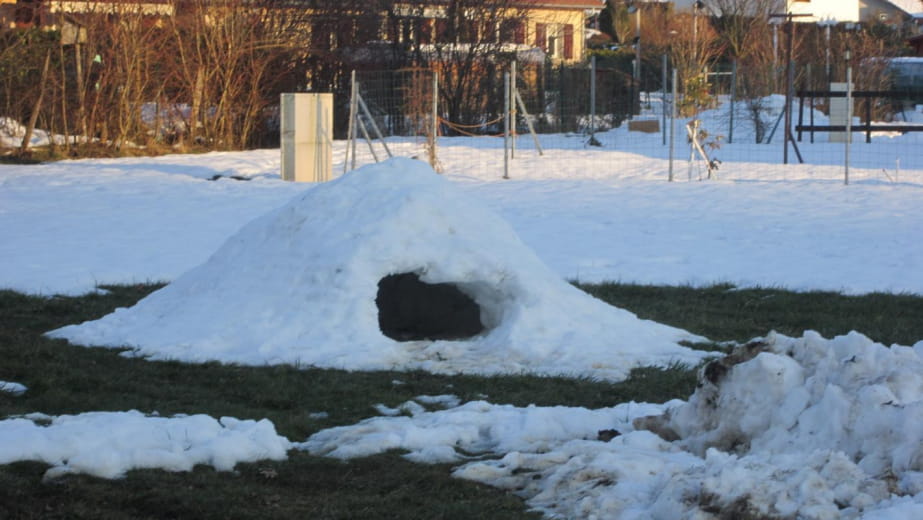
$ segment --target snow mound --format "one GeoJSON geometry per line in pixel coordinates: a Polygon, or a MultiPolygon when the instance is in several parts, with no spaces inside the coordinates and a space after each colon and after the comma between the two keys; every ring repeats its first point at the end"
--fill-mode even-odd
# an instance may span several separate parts
{"type": "MultiPolygon", "coordinates": [[[[865,473],[875,478],[923,472],[923,343],[916,348],[900,346],[885,347],[856,332],[829,340],[810,330],[799,340],[772,333],[764,340],[753,342],[722,360],[712,362],[704,368],[699,387],[687,403],[656,419],[656,427],[665,438],[678,438],[686,449],[702,456],[710,447],[741,454],[752,453],[775,454],[832,450],[844,453],[865,473]]],[[[915,494],[923,491],[923,479],[897,480],[898,488],[905,493],[915,494]]]]}
{"type": "Polygon", "coordinates": [[[556,407],[517,408],[474,402],[453,409],[430,412],[418,410],[409,417],[376,417],[357,424],[318,432],[296,448],[345,459],[392,449],[404,449],[411,460],[430,462],[464,462],[453,474],[505,489],[524,497],[530,506],[554,518],[684,519],[739,518],[826,520],[868,518],[883,520],[919,518],[923,507],[923,345],[884,347],[855,332],[828,340],[812,331],[797,339],[771,333],[702,368],[700,385],[689,401],[672,401],[663,405],[629,403],[602,410],[556,407]]]}
{"type": "Polygon", "coordinates": [[[40,461],[53,466],[46,471],[45,478],[53,478],[72,473],[82,473],[104,478],[120,478],[129,470],[158,468],[170,471],[190,471],[197,464],[207,464],[220,471],[231,471],[237,463],[268,459],[284,460],[292,444],[286,439],[277,435],[273,424],[265,419],[257,421],[224,417],[219,420],[203,415],[164,417],[148,416],[134,410],[126,412],[93,412],[53,417],[40,414],[0,420],[0,465],[20,461],[40,461]]]}
{"type": "Polygon", "coordinates": [[[286,363],[361,370],[388,369],[421,369],[433,372],[583,374],[614,380],[625,379],[631,369],[642,365],[697,364],[708,354],[677,345],[679,341],[700,339],[685,331],[646,320],[592,298],[560,278],[520,241],[508,223],[417,160],[397,159],[353,171],[332,182],[310,188],[288,204],[247,224],[204,263],[133,306],[97,320],[52,331],[49,335],[83,345],[135,348],[138,355],[195,362],[213,360],[245,364],[286,363]],[[450,284],[475,303],[483,329],[463,339],[399,341],[382,333],[378,306],[379,284],[390,275],[413,275],[425,284],[450,284]]]}

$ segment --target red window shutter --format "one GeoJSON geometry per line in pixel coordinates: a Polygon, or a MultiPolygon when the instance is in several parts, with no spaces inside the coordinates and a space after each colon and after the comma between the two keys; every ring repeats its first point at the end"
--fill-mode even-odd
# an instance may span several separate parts
{"type": "Polygon", "coordinates": [[[433,19],[425,19],[419,20],[418,29],[418,39],[419,43],[423,44],[427,44],[432,43],[433,19]]]}
{"type": "Polygon", "coordinates": [[[388,29],[388,40],[391,42],[398,42],[400,35],[400,22],[398,18],[392,17],[387,21],[388,29]]]}
{"type": "Polygon", "coordinates": [[[517,22],[514,28],[514,43],[519,44],[525,44],[525,25],[522,21],[517,22]]]}
{"type": "Polygon", "coordinates": [[[437,43],[446,43],[450,42],[448,35],[448,22],[444,19],[437,19],[435,27],[435,39],[437,43]]]}
{"type": "Polygon", "coordinates": [[[564,59],[573,59],[574,55],[574,29],[573,25],[567,24],[564,29],[564,59]]]}
{"type": "Polygon", "coordinates": [[[461,41],[464,43],[475,43],[479,42],[478,20],[468,20],[464,25],[465,33],[464,37],[461,41]]]}
{"type": "Polygon", "coordinates": [[[336,36],[338,45],[350,45],[354,43],[354,29],[353,20],[349,18],[344,18],[339,20],[338,19],[336,36]]]}
{"type": "Polygon", "coordinates": [[[536,26],[535,42],[535,46],[540,48],[545,51],[547,51],[547,43],[546,24],[537,23],[536,26]]]}

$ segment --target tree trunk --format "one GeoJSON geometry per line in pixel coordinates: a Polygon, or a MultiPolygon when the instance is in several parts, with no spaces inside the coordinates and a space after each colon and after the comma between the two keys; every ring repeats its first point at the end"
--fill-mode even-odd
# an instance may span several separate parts
{"type": "Polygon", "coordinates": [[[32,135],[36,124],[43,100],[45,92],[47,88],[47,77],[50,66],[51,51],[49,49],[46,53],[45,59],[40,80],[40,90],[25,130],[20,149],[20,155],[27,155],[32,135]]]}

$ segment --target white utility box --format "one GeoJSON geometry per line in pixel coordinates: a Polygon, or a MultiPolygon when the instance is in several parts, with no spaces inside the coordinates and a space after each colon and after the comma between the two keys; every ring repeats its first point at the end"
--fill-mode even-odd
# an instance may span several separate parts
{"type": "MultiPolygon", "coordinates": [[[[852,106],[847,105],[847,97],[830,97],[829,120],[831,126],[846,126],[848,114],[854,114],[854,99],[850,100],[852,106]]],[[[829,132],[829,142],[846,142],[846,132],[829,132]]],[[[843,82],[841,83],[830,83],[830,92],[847,92],[847,84],[843,82]]],[[[852,142],[851,135],[850,142],[852,142]]]]}
{"type": "Polygon", "coordinates": [[[332,93],[283,93],[280,100],[281,166],[283,180],[302,182],[324,182],[330,179],[332,164],[333,98],[332,93]]]}

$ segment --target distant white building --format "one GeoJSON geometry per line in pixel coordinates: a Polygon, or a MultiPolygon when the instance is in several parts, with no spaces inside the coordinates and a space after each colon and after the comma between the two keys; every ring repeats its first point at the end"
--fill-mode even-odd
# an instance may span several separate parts
{"type": "MultiPolygon", "coordinates": [[[[893,24],[897,24],[908,21],[913,15],[923,13],[923,4],[918,0],[778,0],[778,13],[808,14],[812,17],[799,17],[796,21],[813,23],[827,21],[837,23],[848,23],[877,21],[893,24]]],[[[697,0],[672,0],[677,11],[691,11],[697,0]]],[[[708,11],[714,12],[717,7],[714,0],[699,0],[699,5],[708,11]]],[[[658,2],[662,0],[641,0],[643,1],[658,2]]]]}
{"type": "Polygon", "coordinates": [[[802,17],[797,21],[808,22],[818,22],[827,21],[839,23],[857,22],[861,20],[860,15],[860,0],[787,0],[787,12],[797,15],[802,15],[809,14],[813,16],[809,17],[802,17]]]}

